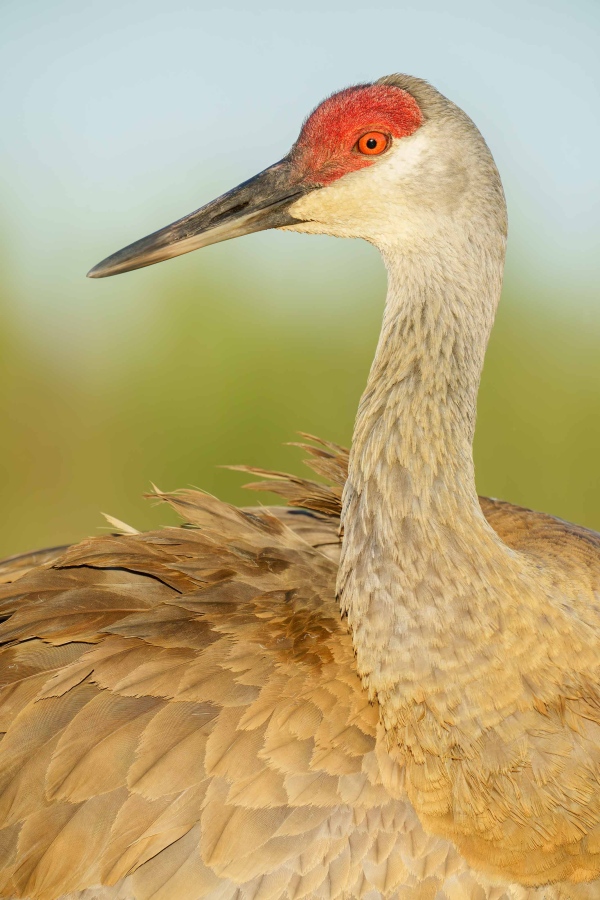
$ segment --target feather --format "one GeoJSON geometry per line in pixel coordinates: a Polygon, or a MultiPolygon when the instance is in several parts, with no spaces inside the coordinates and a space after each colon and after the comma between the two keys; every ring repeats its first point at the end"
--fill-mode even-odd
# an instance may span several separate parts
{"type": "MultiPolygon", "coordinates": [[[[320,547],[340,547],[336,517],[347,457],[337,448],[319,445],[312,456],[320,474],[337,479],[335,488],[306,486],[306,509],[236,510],[194,490],[159,498],[176,506],[193,527],[92,538],[35,567],[20,559],[18,580],[3,586],[5,648],[0,653],[0,716],[7,733],[0,745],[0,896],[51,900],[104,883],[107,900],[201,898],[310,898],[439,896],[438,900],[481,895],[487,900],[515,900],[515,896],[469,880],[470,867],[446,839],[426,834],[407,797],[405,764],[390,747],[376,703],[370,703],[355,670],[353,648],[335,601],[336,563],[320,547]]],[[[572,758],[578,741],[598,745],[600,705],[591,694],[571,691],[556,714],[546,686],[528,681],[530,722],[525,737],[516,711],[486,733],[485,754],[490,773],[513,773],[497,784],[493,800],[482,793],[477,810],[490,833],[510,836],[536,815],[547,841],[558,833],[575,848],[586,833],[591,854],[597,821],[591,813],[588,826],[549,815],[536,790],[557,791],[557,778],[569,786],[570,805],[589,803],[596,784],[593,769],[574,783],[572,758]],[[558,739],[567,720],[575,727],[568,740],[558,739]]],[[[538,515],[482,500],[482,508],[515,549],[538,533],[564,547],[565,533],[538,515]]],[[[431,759],[423,769],[419,790],[432,806],[445,803],[443,770],[431,759]]],[[[458,804],[474,804],[470,783],[453,774],[458,804]]],[[[548,871],[561,871],[563,856],[548,854],[548,871]]],[[[505,857],[496,853],[493,864],[506,865],[505,857]]],[[[581,559],[581,536],[577,532],[577,559],[581,559]]],[[[494,722],[495,706],[485,713],[494,722]]]]}

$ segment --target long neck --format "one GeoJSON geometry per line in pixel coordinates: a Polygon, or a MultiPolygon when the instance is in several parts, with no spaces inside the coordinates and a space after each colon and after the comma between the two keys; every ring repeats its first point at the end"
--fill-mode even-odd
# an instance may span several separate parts
{"type": "Polygon", "coordinates": [[[504,256],[504,236],[500,229],[485,236],[463,230],[450,242],[446,234],[437,247],[429,242],[425,252],[383,251],[390,281],[381,335],[355,425],[343,514],[344,539],[338,590],[352,630],[359,672],[373,695],[400,703],[413,686],[406,681],[420,670],[424,678],[440,658],[442,637],[465,612],[465,597],[476,595],[480,611],[489,583],[489,569],[502,569],[509,552],[485,521],[479,505],[475,486],[472,450],[477,394],[486,346],[500,293],[504,256]]]}

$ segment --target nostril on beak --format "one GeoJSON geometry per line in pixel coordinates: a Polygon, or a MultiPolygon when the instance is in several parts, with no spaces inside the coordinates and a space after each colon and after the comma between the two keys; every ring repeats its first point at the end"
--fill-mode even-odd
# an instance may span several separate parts
{"type": "Polygon", "coordinates": [[[213,226],[230,217],[230,216],[240,214],[249,207],[249,200],[246,201],[238,203],[219,213],[214,216],[211,221],[211,226],[213,226]]]}

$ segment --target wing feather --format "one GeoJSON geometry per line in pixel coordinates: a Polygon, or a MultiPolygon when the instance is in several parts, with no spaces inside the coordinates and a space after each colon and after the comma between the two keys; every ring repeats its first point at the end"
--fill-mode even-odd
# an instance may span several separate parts
{"type": "MultiPolygon", "coordinates": [[[[324,443],[309,449],[316,474],[333,479],[333,486],[266,474],[301,510],[238,510],[197,491],[157,495],[182,513],[188,526],[140,534],[107,535],[7,565],[0,593],[0,610],[7,619],[0,627],[0,722],[6,733],[0,744],[0,896],[35,900],[201,900],[290,900],[301,897],[466,900],[541,900],[534,891],[516,893],[476,878],[449,842],[425,833],[406,797],[402,764],[389,753],[375,704],[369,704],[355,671],[352,646],[335,600],[336,555],[339,545],[337,518],[348,455],[340,448],[324,443]]],[[[565,538],[565,529],[489,501],[481,501],[491,522],[515,547],[541,545],[543,535],[556,549],[575,539],[577,565],[584,565],[591,542],[585,533],[565,538]]],[[[562,778],[566,748],[536,730],[535,780],[547,784],[562,778]]],[[[498,808],[535,817],[537,802],[525,783],[506,783],[498,808]]],[[[563,715],[574,717],[582,739],[598,742],[596,712],[582,698],[576,712],[566,703],[563,715]]],[[[504,743],[489,747],[489,766],[503,772],[517,763],[504,743]]],[[[577,894],[566,888],[548,889],[543,899],[593,898],[585,884],[577,894]]],[[[581,796],[591,787],[593,772],[576,787],[581,796]]]]}

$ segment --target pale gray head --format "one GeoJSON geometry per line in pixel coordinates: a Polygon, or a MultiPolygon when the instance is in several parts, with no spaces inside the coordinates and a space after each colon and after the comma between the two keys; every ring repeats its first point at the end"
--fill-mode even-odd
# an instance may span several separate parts
{"type": "Polygon", "coordinates": [[[372,83],[349,88],[326,99],[306,120],[297,141],[284,159],[193,213],[112,255],[90,270],[90,277],[102,277],[140,268],[218,242],[268,228],[274,228],[367,239],[385,252],[400,245],[404,251],[427,249],[427,242],[451,228],[490,229],[503,234],[506,226],[502,187],[490,152],[470,118],[423,80],[404,75],[391,75],[372,83]]]}

